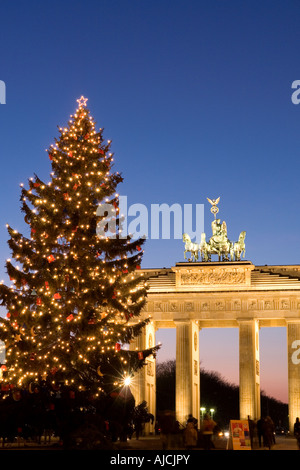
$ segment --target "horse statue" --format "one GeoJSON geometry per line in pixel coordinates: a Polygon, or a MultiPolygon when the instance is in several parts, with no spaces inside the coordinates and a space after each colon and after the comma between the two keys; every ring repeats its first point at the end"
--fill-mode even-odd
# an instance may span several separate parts
{"type": "Polygon", "coordinates": [[[242,253],[243,255],[243,259],[245,256],[245,244],[244,239],[245,241],[246,232],[244,231],[243,230],[240,234],[239,239],[238,241],[231,245],[231,259],[236,261],[240,261],[241,259],[242,253]]]}
{"type": "Polygon", "coordinates": [[[210,247],[210,246],[208,242],[206,242],[206,234],[203,232],[201,235],[201,241],[199,247],[202,261],[204,261],[206,262],[211,260],[210,247]]]}
{"type": "Polygon", "coordinates": [[[186,259],[186,253],[189,252],[191,253],[191,261],[197,261],[199,257],[199,244],[191,242],[191,240],[190,236],[186,233],[184,233],[183,236],[183,241],[185,244],[184,259],[186,259]]]}

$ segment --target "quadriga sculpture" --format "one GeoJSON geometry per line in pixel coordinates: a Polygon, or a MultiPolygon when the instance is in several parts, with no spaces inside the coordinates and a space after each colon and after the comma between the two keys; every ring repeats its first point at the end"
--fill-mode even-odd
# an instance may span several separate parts
{"type": "Polygon", "coordinates": [[[224,220],[221,224],[221,220],[216,218],[217,213],[219,212],[219,208],[217,206],[221,198],[210,200],[212,199],[207,198],[212,206],[211,211],[214,215],[214,219],[211,225],[212,231],[212,236],[208,243],[206,240],[206,235],[203,231],[201,235],[201,240],[199,244],[192,242],[190,236],[186,233],[183,234],[183,240],[185,244],[184,258],[186,259],[186,253],[191,252],[191,261],[198,261],[199,257],[199,252],[200,250],[201,260],[205,262],[211,261],[211,256],[214,254],[218,255],[219,261],[240,261],[242,256],[245,257],[245,241],[246,231],[241,232],[238,241],[234,243],[229,240],[227,234],[227,226],[224,220]]]}

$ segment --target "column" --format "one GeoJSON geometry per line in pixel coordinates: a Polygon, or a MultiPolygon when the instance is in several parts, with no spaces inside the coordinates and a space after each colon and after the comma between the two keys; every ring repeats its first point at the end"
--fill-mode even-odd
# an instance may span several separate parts
{"type": "MultiPolygon", "coordinates": [[[[154,417],[153,423],[146,423],[145,428],[145,434],[150,434],[154,433],[156,413],[156,359],[152,356],[145,358],[145,364],[135,375],[130,387],[136,402],[136,406],[146,400],[148,410],[154,417]]],[[[155,344],[155,324],[152,322],[145,327],[143,331],[130,345],[130,349],[140,351],[153,347],[155,344]]]]}
{"type": "Polygon", "coordinates": [[[259,363],[259,325],[257,320],[251,319],[239,320],[239,388],[240,394],[239,398],[240,404],[240,419],[247,419],[249,417],[254,420],[259,418],[261,414],[260,405],[260,386],[259,363]]]}
{"type": "Polygon", "coordinates": [[[183,425],[185,425],[188,415],[191,414],[200,422],[200,397],[199,342],[199,329],[196,321],[187,321],[175,321],[176,329],[176,419],[183,425]]]}
{"type": "Polygon", "coordinates": [[[290,432],[293,432],[293,426],[297,417],[300,417],[300,320],[293,320],[291,321],[287,321],[287,336],[288,358],[288,394],[289,416],[289,428],[290,432]]]}

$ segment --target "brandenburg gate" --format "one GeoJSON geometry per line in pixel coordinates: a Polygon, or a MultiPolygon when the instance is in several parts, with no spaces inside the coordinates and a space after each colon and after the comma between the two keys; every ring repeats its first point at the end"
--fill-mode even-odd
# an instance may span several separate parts
{"type": "MultiPolygon", "coordinates": [[[[238,247],[228,241],[226,225],[216,218],[218,210],[216,201],[210,201],[215,212],[215,220],[212,222],[213,235],[208,244],[205,240],[205,233],[198,247],[189,246],[189,237],[184,234],[185,252],[190,251],[192,258],[169,268],[142,270],[149,284],[148,298],[142,317],[150,317],[151,321],[140,336],[131,347],[139,349],[146,349],[155,345],[155,331],[160,328],[176,328],[176,419],[183,425],[190,413],[200,421],[200,384],[199,331],[204,328],[239,328],[239,398],[240,420],[249,417],[255,420],[261,417],[260,402],[260,375],[259,330],[265,327],[286,327],[287,335],[288,367],[288,398],[290,431],[297,417],[300,417],[300,266],[255,266],[250,261],[240,260],[245,251],[245,231],[241,235],[238,247]],[[211,261],[211,254],[220,255],[217,261],[211,261]],[[202,260],[198,260],[197,251],[201,253],[202,260]]],[[[156,416],[156,384],[155,359],[151,356],[146,361],[146,366],[137,374],[133,391],[137,403],[146,399],[150,413],[156,416]]]]}

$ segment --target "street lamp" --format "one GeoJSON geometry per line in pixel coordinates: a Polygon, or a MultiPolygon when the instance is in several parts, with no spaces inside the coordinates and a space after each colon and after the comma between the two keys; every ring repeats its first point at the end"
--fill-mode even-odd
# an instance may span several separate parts
{"type": "Polygon", "coordinates": [[[211,419],[213,419],[213,415],[215,411],[213,408],[210,409],[211,419]]]}
{"type": "Polygon", "coordinates": [[[203,421],[204,413],[206,412],[206,408],[205,407],[201,407],[200,409],[201,415],[201,421],[203,421]]]}

